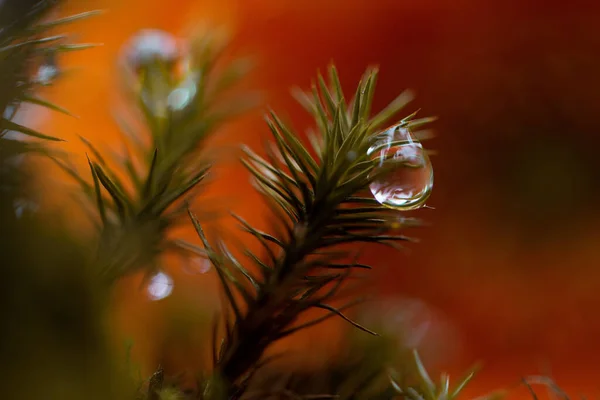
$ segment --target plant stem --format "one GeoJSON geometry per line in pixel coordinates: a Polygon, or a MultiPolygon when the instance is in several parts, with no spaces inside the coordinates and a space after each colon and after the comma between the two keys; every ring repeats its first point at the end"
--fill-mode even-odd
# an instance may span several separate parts
{"type": "MultiPolygon", "coordinates": [[[[314,229],[294,230],[302,232],[291,238],[283,257],[271,275],[269,281],[259,293],[255,302],[250,306],[248,311],[242,320],[236,322],[232,329],[231,339],[226,342],[216,369],[221,378],[228,384],[232,392],[235,391],[235,383],[255,365],[259,362],[268,346],[274,342],[278,334],[296,320],[300,310],[288,307],[294,304],[293,294],[290,293],[289,284],[300,272],[297,267],[313,250],[315,245],[321,237],[321,232],[314,229]]],[[[304,227],[310,225],[300,221],[294,225],[304,227]]],[[[314,218],[307,216],[309,221],[314,218]]]]}

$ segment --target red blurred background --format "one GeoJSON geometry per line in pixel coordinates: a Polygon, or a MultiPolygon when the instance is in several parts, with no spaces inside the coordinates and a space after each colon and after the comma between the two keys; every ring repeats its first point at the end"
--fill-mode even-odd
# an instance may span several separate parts
{"type": "MultiPolygon", "coordinates": [[[[600,394],[596,379],[600,326],[595,314],[600,306],[600,286],[598,241],[600,157],[596,154],[598,147],[600,79],[600,6],[592,2],[537,2],[529,0],[482,1],[472,0],[302,0],[170,0],[90,0],[69,2],[69,11],[103,7],[108,13],[74,27],[83,41],[104,43],[103,47],[70,56],[68,63],[82,68],[53,88],[50,95],[82,118],[76,121],[53,116],[43,120],[48,132],[70,139],[78,132],[100,144],[115,145],[119,139],[110,113],[115,87],[114,66],[121,43],[141,28],[161,28],[181,35],[203,19],[227,27],[233,35],[233,47],[238,53],[252,55],[258,64],[246,85],[263,91],[266,103],[293,121],[300,132],[311,123],[288,93],[293,85],[307,86],[317,70],[334,60],[349,91],[368,64],[379,64],[381,72],[375,107],[380,109],[405,88],[415,89],[417,98],[409,112],[421,107],[423,115],[437,115],[436,138],[426,145],[434,149],[435,187],[429,205],[436,208],[415,213],[432,225],[415,233],[422,240],[405,255],[382,249],[368,249],[368,261],[380,268],[375,272],[382,295],[417,299],[452,325],[452,335],[434,334],[437,348],[452,354],[441,366],[456,374],[476,361],[483,360],[485,368],[467,394],[476,395],[517,382],[525,374],[550,374],[568,393],[592,396],[600,394]]],[[[169,321],[184,310],[215,301],[211,274],[191,278],[175,263],[171,272],[176,282],[172,300],[150,303],[136,281],[124,284],[117,314],[125,336],[135,340],[134,352],[147,372],[161,359],[173,368],[187,366],[201,348],[194,336],[200,322],[187,321],[188,339],[170,336],[169,321]]],[[[264,224],[267,214],[252,191],[241,167],[225,159],[210,193],[229,199],[232,208],[254,223],[264,224]]],[[[243,142],[256,147],[267,134],[258,111],[232,124],[213,141],[215,146],[243,142]]],[[[297,347],[329,334],[321,347],[324,352],[342,326],[336,323],[297,339],[297,347]]],[[[84,149],[71,140],[66,148],[82,153],[84,149]]]]}

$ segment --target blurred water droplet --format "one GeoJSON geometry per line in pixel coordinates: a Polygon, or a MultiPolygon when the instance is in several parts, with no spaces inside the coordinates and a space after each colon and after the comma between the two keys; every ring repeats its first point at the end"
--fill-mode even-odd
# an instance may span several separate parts
{"type": "Polygon", "coordinates": [[[14,210],[16,217],[20,219],[26,214],[30,215],[38,211],[40,206],[31,200],[22,199],[20,200],[16,200],[14,204],[14,210]]]}
{"type": "Polygon", "coordinates": [[[212,267],[212,265],[209,259],[201,257],[196,257],[192,259],[191,258],[191,263],[194,270],[195,271],[202,274],[206,273],[210,271],[212,267]]]}
{"type": "Polygon", "coordinates": [[[202,274],[208,273],[211,269],[212,265],[209,259],[204,257],[189,257],[185,256],[181,258],[181,264],[185,272],[193,275],[202,274]]]}
{"type": "Polygon", "coordinates": [[[53,53],[49,53],[46,57],[44,61],[39,67],[36,73],[35,82],[41,85],[46,86],[50,85],[58,76],[60,73],[56,60],[56,55],[53,53]]]}
{"type": "Polygon", "coordinates": [[[409,129],[396,125],[377,135],[375,143],[367,152],[378,163],[372,173],[380,175],[370,184],[370,189],[376,200],[381,204],[387,207],[403,211],[421,208],[430,195],[433,185],[433,170],[430,160],[420,142],[413,138],[409,129]]]}
{"type": "Polygon", "coordinates": [[[161,30],[148,29],[140,31],[130,39],[128,43],[124,46],[124,53],[125,59],[129,67],[136,70],[156,61],[171,63],[176,61],[180,58],[181,52],[177,38],[169,33],[161,30]]]}
{"type": "Polygon", "coordinates": [[[196,95],[197,89],[196,82],[192,76],[189,76],[175,89],[170,93],[167,100],[169,108],[176,111],[185,109],[188,105],[192,103],[196,95]]]}
{"type": "Polygon", "coordinates": [[[169,296],[173,289],[173,282],[172,278],[163,272],[159,272],[152,277],[148,285],[147,290],[150,299],[155,301],[163,299],[169,296]]]}
{"type": "Polygon", "coordinates": [[[51,84],[53,80],[57,77],[59,73],[58,68],[52,65],[44,64],[39,67],[36,77],[36,81],[40,84],[46,86],[51,84]]]}

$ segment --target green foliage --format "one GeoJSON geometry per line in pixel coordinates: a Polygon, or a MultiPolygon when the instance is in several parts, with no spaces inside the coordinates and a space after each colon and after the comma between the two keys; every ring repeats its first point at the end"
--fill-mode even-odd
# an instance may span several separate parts
{"type": "Polygon", "coordinates": [[[66,24],[80,20],[96,14],[98,12],[90,12],[48,21],[48,16],[55,8],[58,2],[46,0],[37,2],[25,1],[21,2],[9,1],[3,2],[0,11],[0,61],[0,145],[3,150],[11,149],[20,153],[28,151],[40,151],[45,149],[39,142],[21,141],[6,135],[10,132],[16,132],[34,139],[41,139],[45,141],[62,141],[59,138],[42,133],[13,121],[22,104],[29,104],[43,107],[66,114],[70,113],[63,108],[39,97],[35,92],[42,86],[47,86],[61,74],[56,59],[64,52],[84,49],[93,46],[89,44],[70,44],[67,36],[54,34],[56,30],[66,24]]]}
{"type": "MultiPolygon", "coordinates": [[[[462,398],[463,389],[471,380],[478,369],[474,368],[457,383],[451,385],[448,374],[441,374],[438,382],[433,382],[415,350],[403,351],[398,355],[398,344],[384,341],[381,337],[363,337],[344,346],[344,352],[323,365],[312,369],[299,371],[274,365],[265,365],[257,372],[243,398],[288,398],[292,399],[333,398],[341,400],[387,400],[405,398],[422,400],[427,399],[462,398]]],[[[479,398],[489,400],[503,398],[496,393],[479,398]]]]}
{"type": "MultiPolygon", "coordinates": [[[[375,333],[353,321],[343,313],[357,301],[337,307],[332,305],[344,283],[354,270],[371,268],[351,260],[359,256],[343,250],[338,246],[359,243],[376,243],[398,247],[396,243],[411,240],[400,232],[406,223],[416,223],[399,218],[398,213],[382,206],[365,192],[372,181],[388,170],[374,170],[375,164],[366,153],[379,130],[411,100],[410,94],[403,93],[381,112],[370,118],[377,74],[375,69],[368,70],[359,84],[351,101],[346,102],[336,70],[330,67],[330,87],[320,75],[311,95],[297,91],[296,95],[302,105],[314,116],[320,135],[312,138],[312,148],[305,147],[294,132],[272,111],[265,119],[274,139],[274,146],[268,148],[266,158],[245,147],[247,157],[243,162],[255,180],[255,184],[278,217],[277,234],[273,235],[254,228],[238,216],[242,229],[254,236],[262,245],[267,257],[245,251],[252,266],[247,267],[231,253],[223,242],[211,245],[194,213],[190,215],[209,258],[217,270],[232,315],[225,314],[225,336],[220,345],[215,341],[215,372],[232,386],[232,392],[243,392],[249,384],[249,379],[267,347],[276,341],[335,316],[341,317],[359,329],[371,334],[375,333]],[[324,316],[299,325],[295,323],[299,316],[312,308],[326,311],[324,316]]],[[[408,127],[426,123],[430,119],[414,120],[412,114],[399,123],[408,127]]]]}
{"type": "MultiPolygon", "coordinates": [[[[88,160],[92,181],[85,179],[63,159],[54,158],[55,162],[76,179],[89,202],[96,205],[100,222],[98,228],[101,239],[98,250],[98,270],[109,283],[141,269],[151,272],[159,267],[159,255],[169,251],[199,252],[195,246],[180,240],[172,241],[167,238],[169,229],[179,222],[187,207],[194,197],[200,184],[207,176],[211,163],[206,157],[199,157],[198,152],[205,140],[225,122],[254,105],[254,98],[249,95],[240,95],[235,102],[224,102],[223,95],[244,76],[247,68],[245,63],[239,61],[231,63],[225,70],[214,67],[222,51],[222,46],[211,35],[193,40],[190,54],[184,55],[176,62],[156,57],[138,66],[125,64],[123,69],[126,92],[137,106],[136,111],[144,123],[145,131],[135,132],[121,120],[126,142],[125,155],[108,162],[99,150],[85,138],[81,138],[90,151],[88,160]],[[184,72],[177,72],[176,67],[181,67],[184,72]]],[[[125,49],[133,52],[137,49],[125,49]]]]}
{"type": "MultiPolygon", "coordinates": [[[[328,82],[320,74],[310,92],[295,91],[298,101],[314,117],[317,133],[310,137],[311,147],[305,146],[296,133],[271,110],[265,119],[274,139],[263,156],[245,146],[243,163],[278,219],[271,233],[260,231],[236,215],[242,229],[259,241],[265,254],[246,252],[244,261],[235,256],[223,240],[209,241],[199,217],[188,207],[210,170],[212,160],[198,155],[206,140],[234,116],[254,105],[252,96],[226,97],[227,91],[245,75],[247,63],[240,60],[218,68],[224,45],[209,34],[192,40],[188,53],[177,59],[157,57],[145,58],[140,64],[123,66],[126,90],[145,129],[138,132],[123,124],[126,154],[111,160],[89,140],[81,138],[88,150],[89,179],[83,176],[63,158],[51,154],[52,159],[75,180],[86,203],[94,206],[98,240],[93,260],[82,254],[82,246],[61,242],[54,228],[39,229],[27,242],[25,233],[33,221],[16,218],[13,205],[15,192],[1,199],[0,210],[6,216],[3,235],[28,244],[33,251],[24,258],[10,251],[21,247],[5,241],[6,253],[15,257],[14,265],[28,265],[24,275],[9,267],[26,298],[38,299],[36,288],[56,294],[54,301],[40,299],[48,308],[38,308],[40,321],[18,320],[17,328],[32,326],[28,336],[20,337],[17,329],[4,330],[1,344],[39,340],[52,346],[52,369],[32,369],[35,378],[50,386],[24,393],[21,398],[50,397],[69,386],[75,399],[90,391],[89,398],[117,398],[126,391],[105,383],[118,381],[120,368],[112,368],[101,324],[110,289],[120,278],[139,270],[153,272],[159,265],[161,255],[172,250],[205,255],[212,262],[222,286],[225,305],[222,320],[214,323],[212,347],[214,370],[199,383],[198,399],[227,399],[301,398],[390,399],[398,396],[418,400],[454,400],[472,375],[451,389],[446,374],[435,384],[414,352],[415,384],[387,374],[391,365],[381,341],[324,372],[309,385],[301,379],[281,385],[281,375],[269,384],[264,372],[274,360],[263,355],[272,343],[337,316],[370,335],[378,335],[344,313],[360,299],[335,307],[352,272],[372,268],[357,261],[360,254],[348,250],[347,245],[374,243],[395,247],[411,239],[401,233],[404,227],[419,225],[419,221],[399,217],[398,213],[380,205],[367,192],[368,185],[389,170],[377,168],[366,152],[388,122],[412,128],[431,122],[430,118],[416,119],[413,113],[398,122],[392,118],[413,99],[406,91],[373,117],[372,106],[378,73],[375,68],[368,69],[348,102],[334,66],[329,69],[328,82]],[[203,246],[168,238],[169,230],[188,213],[203,246]],[[43,319],[60,320],[62,311],[75,321],[66,342],[43,319]],[[312,308],[325,311],[321,317],[299,324],[298,319],[312,308]],[[57,275],[45,280],[49,268],[57,275]],[[63,282],[54,289],[43,284],[63,282]],[[84,374],[91,363],[93,377],[84,374]],[[73,280],[59,279],[61,271],[73,280]]],[[[51,82],[60,72],[54,58],[62,52],[90,48],[90,44],[67,44],[65,36],[52,34],[57,27],[96,14],[92,12],[50,21],[46,18],[57,1],[44,0],[22,5],[21,13],[0,25],[0,112],[0,149],[11,155],[30,150],[45,150],[44,142],[10,138],[7,132],[19,132],[33,139],[61,140],[16,123],[14,118],[21,104],[28,103],[69,114],[66,110],[35,95],[36,89],[51,82]]],[[[181,393],[166,383],[164,370],[159,367],[139,395],[149,400],[184,398],[181,393]]],[[[8,182],[17,176],[1,169],[8,182]]],[[[17,382],[22,369],[10,370],[17,382]]],[[[2,304],[11,304],[21,298],[7,298],[2,304]]],[[[31,359],[21,364],[31,368],[31,359]]]]}
{"type": "Polygon", "coordinates": [[[471,371],[462,379],[455,386],[451,387],[450,378],[448,374],[442,374],[437,384],[430,376],[422,362],[417,352],[413,351],[412,356],[416,380],[416,384],[412,385],[405,382],[412,376],[406,376],[396,377],[391,374],[390,378],[392,386],[399,395],[411,400],[454,400],[460,395],[465,386],[469,383],[476,373],[476,368],[471,371]]]}

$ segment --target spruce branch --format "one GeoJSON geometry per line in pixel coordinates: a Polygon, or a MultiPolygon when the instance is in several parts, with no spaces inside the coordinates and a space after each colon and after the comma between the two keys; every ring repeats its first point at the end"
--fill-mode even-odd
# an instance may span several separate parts
{"type": "MultiPolygon", "coordinates": [[[[242,162],[253,178],[255,186],[268,202],[278,218],[279,234],[275,235],[260,231],[238,217],[243,229],[257,239],[268,255],[266,260],[247,251],[248,258],[260,272],[260,280],[253,276],[251,289],[247,281],[238,281],[236,276],[250,274],[236,258],[209,243],[197,218],[190,212],[193,223],[218,272],[235,320],[225,324],[226,332],[218,351],[215,367],[215,379],[225,385],[229,394],[238,393],[238,385],[260,360],[265,350],[275,341],[334,316],[343,318],[359,329],[371,334],[375,333],[353,321],[341,311],[350,305],[337,308],[331,305],[353,269],[369,266],[341,261],[350,254],[347,250],[331,252],[331,248],[359,243],[375,243],[393,246],[410,239],[400,233],[402,227],[414,225],[416,221],[401,219],[396,212],[382,206],[374,199],[364,194],[371,182],[389,172],[391,167],[377,168],[367,152],[380,128],[412,99],[410,92],[404,92],[382,111],[369,119],[378,71],[374,68],[367,70],[350,101],[346,101],[335,67],[329,68],[329,87],[321,74],[309,93],[295,90],[294,95],[313,116],[320,135],[313,138],[313,148],[307,148],[273,110],[264,118],[275,142],[266,148],[266,158],[243,146],[246,157],[242,162]],[[328,311],[325,316],[300,325],[295,321],[310,308],[328,311]],[[244,299],[244,313],[238,303],[234,291],[244,299]],[[230,275],[221,273],[223,264],[231,265],[230,275]]],[[[401,126],[410,127],[430,120],[414,120],[413,114],[400,121],[401,126]]]]}

